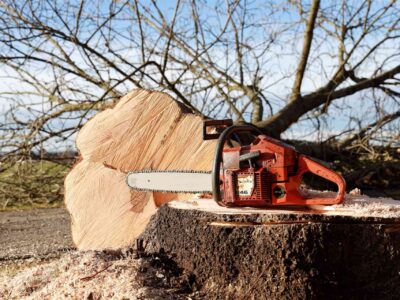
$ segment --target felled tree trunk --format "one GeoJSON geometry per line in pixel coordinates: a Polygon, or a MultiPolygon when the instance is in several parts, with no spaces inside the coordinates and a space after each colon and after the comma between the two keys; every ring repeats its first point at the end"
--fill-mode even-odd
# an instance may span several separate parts
{"type": "Polygon", "coordinates": [[[218,207],[212,200],[195,200],[187,202],[171,202],[160,208],[142,237],[147,252],[167,252],[177,264],[191,274],[194,279],[194,283],[204,296],[211,299],[392,299],[400,297],[400,204],[392,201],[373,201],[359,197],[352,198],[348,196],[347,200],[350,204],[324,208],[283,210],[231,209],[218,207]]]}
{"type": "Polygon", "coordinates": [[[165,93],[136,90],[122,98],[115,107],[99,113],[84,126],[77,137],[77,147],[82,159],[72,168],[65,181],[65,204],[72,217],[72,234],[74,242],[79,249],[93,249],[118,248],[130,245],[143,230],[151,217],[162,203],[174,199],[185,199],[192,196],[184,195],[136,192],[129,189],[125,181],[126,174],[128,170],[151,169],[168,170],[172,169],[193,170],[210,170],[214,151],[214,141],[202,141],[202,119],[192,114],[165,93]]]}

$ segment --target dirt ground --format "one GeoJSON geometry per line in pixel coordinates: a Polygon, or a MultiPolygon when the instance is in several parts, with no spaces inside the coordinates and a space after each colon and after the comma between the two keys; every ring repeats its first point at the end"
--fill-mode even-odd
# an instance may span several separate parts
{"type": "MultiPolygon", "coordinates": [[[[245,261],[245,266],[259,266],[258,262],[268,258],[270,262],[262,263],[268,266],[268,274],[272,276],[272,283],[259,285],[274,288],[297,281],[300,287],[306,286],[300,281],[286,279],[275,283],[279,278],[291,278],[299,271],[299,278],[305,278],[301,268],[290,269],[296,265],[309,267],[308,255],[305,263],[296,261],[294,257],[301,258],[304,253],[314,253],[320,245],[319,241],[325,241],[323,249],[334,249],[335,253],[332,257],[351,261],[351,265],[358,275],[353,278],[366,277],[375,272],[391,278],[382,280],[397,287],[395,292],[383,287],[377,287],[381,291],[388,291],[389,296],[398,294],[398,262],[399,252],[392,249],[398,249],[398,226],[382,232],[382,224],[371,225],[380,235],[382,239],[375,239],[377,246],[370,245],[370,234],[360,234],[366,227],[364,223],[354,225],[361,227],[349,234],[342,228],[340,223],[327,226],[325,231],[319,230],[321,224],[311,223],[307,225],[298,224],[288,227],[288,231],[282,230],[282,235],[277,234],[282,226],[249,228],[240,226],[236,229],[221,227],[206,227],[202,224],[192,223],[197,219],[191,215],[174,217],[165,207],[159,210],[159,218],[173,222],[158,223],[157,219],[153,221],[148,233],[152,238],[158,235],[176,237],[172,239],[157,239],[173,243],[173,247],[191,250],[182,252],[190,258],[179,261],[178,251],[172,250],[165,245],[157,251],[146,253],[130,248],[122,249],[118,251],[75,251],[69,229],[70,220],[68,212],[63,208],[8,212],[0,212],[0,299],[111,299],[224,299],[220,296],[226,286],[229,292],[232,286],[207,275],[205,285],[201,278],[202,270],[210,269],[218,273],[224,272],[229,276],[237,277],[237,271],[230,268],[238,261],[245,261]],[[296,246],[287,252],[285,242],[290,237],[297,237],[305,246],[296,246]],[[224,255],[213,263],[211,258],[198,257],[196,260],[191,249],[197,249],[202,244],[197,253],[211,253],[214,260],[220,254],[224,255]],[[213,245],[219,245],[221,239],[232,240],[230,244],[239,246],[217,249],[209,248],[213,245]],[[303,232],[311,232],[324,233],[323,238],[303,240],[303,232]],[[337,237],[343,237],[343,244],[350,244],[337,253],[337,237]],[[180,243],[176,243],[177,234],[182,226],[187,229],[181,233],[187,237],[180,237],[180,243]],[[273,240],[253,245],[257,236],[273,240]],[[263,245],[281,245],[285,250],[269,249],[263,245]],[[372,259],[369,255],[385,257],[386,261],[372,259]],[[365,261],[379,261],[379,268],[372,264],[365,264],[365,261]],[[382,265],[395,270],[397,274],[383,270],[382,265]],[[274,269],[273,261],[284,262],[274,269]],[[364,265],[373,266],[369,271],[363,271],[364,265]],[[359,254],[359,259],[354,262],[353,252],[359,254]],[[278,253],[272,260],[269,254],[274,252],[278,253]],[[219,266],[219,262],[224,262],[223,270],[219,266]],[[164,229],[175,232],[173,234],[167,233],[164,229]],[[365,251],[365,249],[379,249],[375,251],[365,251]],[[170,218],[161,218],[163,213],[170,218]],[[157,228],[157,232],[152,234],[152,229],[157,228]],[[191,232],[188,228],[202,232],[191,232]],[[247,259],[257,259],[256,263],[247,259]],[[181,220],[180,224],[175,223],[177,219],[181,220]],[[249,237],[242,240],[246,233],[249,237]],[[326,243],[332,241],[332,247],[326,243]],[[167,253],[176,253],[172,257],[167,253]],[[361,242],[359,237],[366,237],[361,242]],[[240,259],[240,252],[245,255],[240,259]],[[194,268],[190,267],[194,261],[194,268]],[[383,238],[387,243],[381,242],[383,238]]],[[[388,218],[398,217],[400,211],[398,202],[392,200],[373,202],[362,205],[360,196],[354,195],[343,209],[355,208],[360,215],[366,214],[370,216],[374,214],[384,215],[388,218]]],[[[257,273],[263,268],[256,267],[246,279],[261,278],[257,273]]],[[[323,278],[313,271],[304,273],[314,278],[323,278]]],[[[248,285],[241,293],[243,299],[247,298],[248,285]]],[[[297,289],[293,291],[298,298],[303,298],[297,289]]],[[[207,218],[201,217],[196,220],[204,223],[207,218]]],[[[287,289],[277,290],[287,296],[287,289]]],[[[341,274],[342,279],[344,272],[335,270],[334,274],[341,274]]],[[[338,288],[334,288],[347,294],[348,290],[338,288]]],[[[367,282],[378,282],[373,280],[368,278],[367,282]]],[[[145,239],[145,245],[151,247],[145,239]]],[[[278,294],[274,290],[271,295],[278,294]]],[[[330,215],[327,211],[325,218],[330,215]]],[[[280,297],[268,297],[272,299],[280,297]]]]}
{"type": "Polygon", "coordinates": [[[68,212],[63,208],[55,208],[51,209],[41,209],[21,211],[0,212],[0,262],[19,259],[40,258],[52,257],[58,253],[69,250],[73,248],[72,240],[70,230],[70,218],[68,212]]]}
{"type": "Polygon", "coordinates": [[[70,217],[65,208],[53,208],[6,212],[0,212],[0,299],[51,299],[55,298],[74,299],[199,299],[197,293],[191,291],[189,277],[167,257],[159,256],[138,256],[133,249],[109,252],[105,251],[74,251],[70,230],[70,217]]]}

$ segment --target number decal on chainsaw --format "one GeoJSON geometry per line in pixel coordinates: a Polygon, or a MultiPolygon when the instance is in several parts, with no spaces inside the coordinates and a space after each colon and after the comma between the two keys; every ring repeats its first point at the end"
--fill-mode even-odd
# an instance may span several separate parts
{"type": "Polygon", "coordinates": [[[237,184],[236,191],[240,198],[241,197],[249,197],[252,195],[254,188],[254,174],[242,174],[244,175],[239,174],[237,178],[237,184]]]}

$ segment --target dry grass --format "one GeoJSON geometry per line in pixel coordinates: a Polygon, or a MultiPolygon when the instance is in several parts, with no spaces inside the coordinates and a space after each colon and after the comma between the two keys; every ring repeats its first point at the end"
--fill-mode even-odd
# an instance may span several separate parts
{"type": "Polygon", "coordinates": [[[58,207],[62,204],[63,194],[63,184],[64,178],[69,168],[68,166],[47,161],[38,161],[29,160],[14,163],[10,168],[6,168],[0,174],[0,210],[26,209],[37,208],[58,207]]]}

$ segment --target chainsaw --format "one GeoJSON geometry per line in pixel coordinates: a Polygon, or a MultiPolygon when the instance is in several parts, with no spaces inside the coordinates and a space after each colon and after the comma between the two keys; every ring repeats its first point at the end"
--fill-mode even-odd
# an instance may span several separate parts
{"type": "Polygon", "coordinates": [[[142,191],[184,193],[212,193],[214,199],[220,206],[235,207],[259,207],[293,205],[331,205],[343,202],[346,185],[344,180],[340,175],[313,159],[296,151],[293,147],[263,134],[257,127],[250,125],[233,125],[232,120],[204,120],[203,135],[203,140],[218,139],[212,168],[212,172],[173,170],[142,170],[129,172],[126,178],[127,185],[133,189],[142,191]],[[336,196],[323,196],[313,197],[308,195],[299,187],[305,173],[311,173],[332,182],[338,186],[336,196]],[[251,143],[244,142],[243,137],[251,143]],[[211,134],[210,129],[214,130],[211,134]]]}

